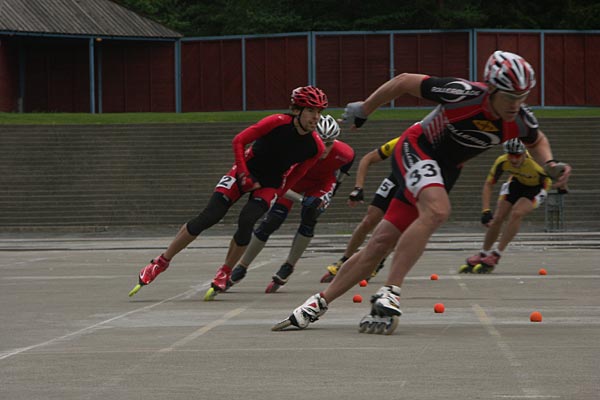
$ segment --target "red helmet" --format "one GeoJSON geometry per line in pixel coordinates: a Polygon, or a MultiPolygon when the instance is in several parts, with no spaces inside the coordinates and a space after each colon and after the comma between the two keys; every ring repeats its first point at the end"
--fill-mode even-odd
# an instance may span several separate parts
{"type": "Polygon", "coordinates": [[[305,86],[303,87],[299,87],[293,90],[291,96],[291,104],[295,105],[299,107],[306,107],[324,109],[328,107],[328,100],[326,94],[320,89],[316,87],[312,86],[305,86]]]}
{"type": "Polygon", "coordinates": [[[484,73],[484,81],[503,91],[514,92],[527,91],[533,88],[536,83],[534,70],[528,62],[519,55],[512,53],[498,50],[492,54],[486,63],[484,73]]]}

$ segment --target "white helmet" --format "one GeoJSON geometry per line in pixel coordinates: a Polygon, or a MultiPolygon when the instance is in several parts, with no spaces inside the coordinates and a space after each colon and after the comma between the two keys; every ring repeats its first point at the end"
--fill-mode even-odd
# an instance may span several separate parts
{"type": "Polygon", "coordinates": [[[503,91],[512,92],[528,91],[534,87],[536,83],[534,70],[531,66],[525,59],[518,55],[513,53],[498,50],[491,55],[486,63],[484,71],[484,81],[503,91]]]}
{"type": "Polygon", "coordinates": [[[517,138],[514,138],[509,140],[504,143],[504,149],[505,153],[514,154],[523,154],[526,152],[526,148],[522,141],[517,138]]]}
{"type": "Polygon", "coordinates": [[[330,142],[339,136],[340,132],[340,128],[336,120],[330,114],[325,116],[321,116],[320,120],[317,125],[317,131],[321,139],[325,142],[330,142]]]}

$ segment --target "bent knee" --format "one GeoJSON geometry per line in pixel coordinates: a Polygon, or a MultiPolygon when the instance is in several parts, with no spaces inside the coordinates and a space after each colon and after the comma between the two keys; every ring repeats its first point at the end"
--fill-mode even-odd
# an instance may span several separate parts
{"type": "Polygon", "coordinates": [[[420,216],[423,222],[435,227],[442,225],[449,217],[451,213],[451,207],[448,205],[441,204],[437,205],[428,206],[420,216]]]}

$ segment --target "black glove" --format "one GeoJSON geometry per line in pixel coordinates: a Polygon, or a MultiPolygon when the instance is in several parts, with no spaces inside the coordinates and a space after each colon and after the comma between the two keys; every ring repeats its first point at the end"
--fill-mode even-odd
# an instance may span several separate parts
{"type": "Polygon", "coordinates": [[[359,187],[355,187],[349,196],[349,200],[355,202],[359,202],[364,200],[363,189],[364,188],[359,187]]]}
{"type": "Polygon", "coordinates": [[[482,211],[481,219],[481,223],[484,225],[488,224],[493,218],[493,214],[491,210],[490,209],[486,209],[482,211]]]}

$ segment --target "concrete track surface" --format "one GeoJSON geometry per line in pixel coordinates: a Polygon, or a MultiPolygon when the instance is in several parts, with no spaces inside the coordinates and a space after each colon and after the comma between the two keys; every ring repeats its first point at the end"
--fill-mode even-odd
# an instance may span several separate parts
{"type": "Polygon", "coordinates": [[[317,235],[289,281],[276,294],[264,294],[265,288],[287,254],[291,235],[275,235],[256,260],[244,281],[210,303],[202,300],[217,267],[223,262],[230,236],[202,236],[176,258],[168,271],[131,298],[126,295],[137,282],[138,270],[164,249],[172,237],[129,234],[119,236],[18,234],[0,236],[0,399],[144,399],[359,399],[600,399],[600,234],[521,234],[509,248],[496,271],[489,275],[458,275],[457,267],[480,246],[481,234],[437,234],[401,289],[403,315],[393,336],[358,334],[358,320],[369,311],[369,297],[383,284],[389,265],[365,287],[357,286],[331,304],[326,316],[302,331],[271,332],[271,326],[287,316],[310,295],[326,287],[318,281],[329,263],[338,259],[348,239],[348,235],[317,235]],[[528,320],[531,312],[541,311],[544,320],[538,324],[528,320]],[[433,312],[434,303],[444,303],[446,310],[442,315],[433,312]],[[354,294],[361,294],[366,301],[352,303],[354,294]],[[541,267],[549,272],[544,276],[537,274],[541,267]],[[437,281],[429,279],[432,273],[440,275],[437,281]]]}

